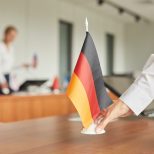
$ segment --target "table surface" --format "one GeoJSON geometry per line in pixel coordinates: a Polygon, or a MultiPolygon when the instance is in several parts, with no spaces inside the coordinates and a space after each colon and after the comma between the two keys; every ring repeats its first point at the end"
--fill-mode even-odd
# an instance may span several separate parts
{"type": "Polygon", "coordinates": [[[106,130],[106,134],[100,135],[86,135],[80,134],[81,124],[80,122],[70,122],[67,117],[53,117],[49,118],[46,118],[34,120],[30,120],[19,122],[7,124],[0,124],[0,154],[64,154],[125,154],[154,154],[154,121],[151,119],[139,118],[131,119],[120,119],[112,123],[108,126],[106,130]]]}

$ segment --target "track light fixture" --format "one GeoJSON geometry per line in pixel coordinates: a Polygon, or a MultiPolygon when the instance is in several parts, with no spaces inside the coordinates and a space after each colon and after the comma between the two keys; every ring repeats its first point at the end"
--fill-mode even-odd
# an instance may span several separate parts
{"type": "Polygon", "coordinates": [[[123,14],[125,10],[123,8],[119,8],[118,12],[119,10],[119,14],[123,14]]]}
{"type": "Polygon", "coordinates": [[[107,4],[112,7],[118,10],[119,14],[121,14],[125,13],[135,18],[135,21],[138,22],[141,20],[145,21],[146,23],[150,23],[150,21],[144,17],[142,15],[142,17],[134,12],[126,8],[124,8],[109,0],[97,0],[98,5],[101,5],[105,3],[106,4],[107,4]]]}
{"type": "Polygon", "coordinates": [[[105,1],[106,0],[97,0],[98,5],[102,5],[105,1]]]}
{"type": "Polygon", "coordinates": [[[136,22],[139,22],[141,19],[141,17],[137,15],[135,17],[136,22]]]}

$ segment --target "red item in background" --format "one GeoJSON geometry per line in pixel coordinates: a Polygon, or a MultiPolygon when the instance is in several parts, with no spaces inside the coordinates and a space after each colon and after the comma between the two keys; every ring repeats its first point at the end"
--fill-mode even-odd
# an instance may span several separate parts
{"type": "Polygon", "coordinates": [[[60,87],[59,78],[57,77],[55,77],[53,81],[52,90],[60,89],[60,87]]]}

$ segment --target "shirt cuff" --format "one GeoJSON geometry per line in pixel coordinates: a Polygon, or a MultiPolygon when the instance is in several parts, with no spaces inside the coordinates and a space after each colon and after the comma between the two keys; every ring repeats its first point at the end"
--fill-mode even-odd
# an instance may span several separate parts
{"type": "Polygon", "coordinates": [[[135,114],[138,115],[151,103],[153,99],[147,95],[145,91],[144,91],[136,85],[134,83],[120,98],[135,114]]]}

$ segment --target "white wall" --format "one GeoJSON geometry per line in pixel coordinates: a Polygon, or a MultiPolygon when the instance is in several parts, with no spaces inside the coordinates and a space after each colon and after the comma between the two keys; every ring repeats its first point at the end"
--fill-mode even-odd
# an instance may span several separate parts
{"type": "Polygon", "coordinates": [[[126,72],[129,72],[137,70],[141,70],[149,56],[153,53],[154,53],[154,24],[150,23],[151,24],[141,23],[136,23],[132,24],[127,24],[125,27],[125,64],[125,68],[126,72]]]}
{"type": "Polygon", "coordinates": [[[11,25],[15,25],[20,32],[17,39],[16,44],[17,45],[15,45],[18,52],[16,54],[18,62],[22,61],[26,54],[27,50],[27,46],[26,42],[27,36],[27,29],[26,12],[26,1],[24,0],[12,0],[14,1],[6,0],[0,0],[0,38],[1,40],[3,35],[3,31],[5,27],[6,26],[11,25]]]}
{"type": "Polygon", "coordinates": [[[30,59],[33,52],[37,52],[39,56],[40,64],[36,74],[40,77],[51,77],[59,73],[59,37],[59,32],[58,21],[61,20],[72,22],[74,26],[73,31],[73,67],[75,64],[78,56],[82,46],[83,41],[85,36],[85,32],[84,21],[87,15],[89,22],[89,29],[96,45],[100,59],[104,75],[106,72],[105,33],[110,32],[114,34],[116,39],[115,46],[115,62],[114,68],[115,72],[119,73],[124,71],[125,67],[123,59],[124,55],[124,25],[122,22],[118,21],[110,16],[104,16],[104,15],[78,5],[67,3],[61,0],[12,0],[14,1],[6,0],[0,0],[0,31],[2,31],[6,25],[11,24],[16,25],[19,30],[19,35],[18,39],[16,43],[17,54],[17,63],[30,59]]]}

